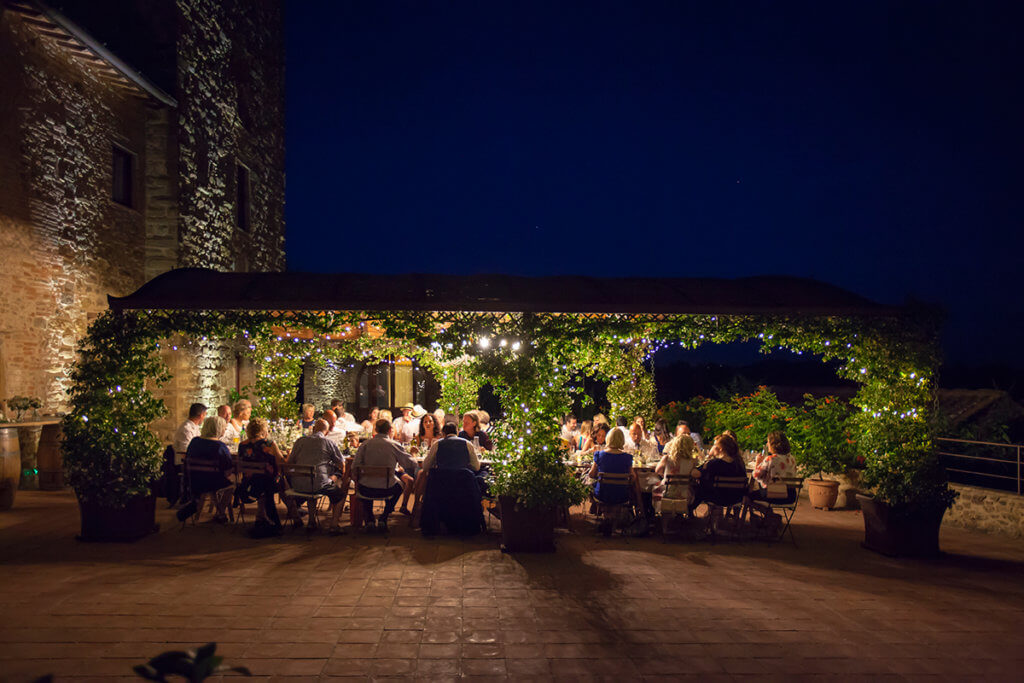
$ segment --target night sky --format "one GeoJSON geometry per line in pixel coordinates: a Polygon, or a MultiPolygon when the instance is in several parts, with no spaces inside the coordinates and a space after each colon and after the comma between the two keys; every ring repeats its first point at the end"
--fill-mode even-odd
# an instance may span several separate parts
{"type": "Polygon", "coordinates": [[[287,244],[289,269],[312,271],[556,274],[725,277],[783,273],[818,278],[888,304],[912,297],[948,307],[947,352],[952,362],[1024,364],[1022,199],[1024,146],[1020,31],[1024,3],[836,2],[389,2],[369,1],[287,3],[287,244]]]}

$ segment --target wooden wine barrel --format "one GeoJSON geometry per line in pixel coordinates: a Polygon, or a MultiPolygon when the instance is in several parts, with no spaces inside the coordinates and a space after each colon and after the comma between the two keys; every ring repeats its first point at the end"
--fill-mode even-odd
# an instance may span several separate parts
{"type": "Polygon", "coordinates": [[[63,437],[61,424],[43,425],[37,452],[37,459],[39,490],[60,490],[64,488],[64,479],[62,457],[60,448],[63,437]]]}
{"type": "Polygon", "coordinates": [[[8,427],[0,426],[0,510],[10,509],[13,505],[16,492],[18,488],[21,474],[21,464],[20,447],[17,427],[13,426],[8,427]]]}

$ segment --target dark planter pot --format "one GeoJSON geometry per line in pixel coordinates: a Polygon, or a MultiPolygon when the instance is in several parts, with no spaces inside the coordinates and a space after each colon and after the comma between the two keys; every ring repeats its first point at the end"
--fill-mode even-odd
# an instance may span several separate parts
{"type": "Polygon", "coordinates": [[[864,547],[888,556],[931,558],[939,557],[939,531],[945,508],[935,509],[914,509],[901,506],[895,508],[871,497],[857,494],[857,499],[863,512],[865,531],[864,547]]]}
{"type": "Polygon", "coordinates": [[[121,508],[113,508],[90,502],[79,501],[81,524],[81,533],[78,540],[101,542],[132,542],[159,530],[159,526],[155,521],[156,495],[152,495],[134,498],[121,508]]]}
{"type": "Polygon", "coordinates": [[[517,507],[515,498],[510,496],[500,496],[500,501],[503,548],[504,552],[555,552],[554,531],[556,512],[554,507],[532,509],[517,507]]]}

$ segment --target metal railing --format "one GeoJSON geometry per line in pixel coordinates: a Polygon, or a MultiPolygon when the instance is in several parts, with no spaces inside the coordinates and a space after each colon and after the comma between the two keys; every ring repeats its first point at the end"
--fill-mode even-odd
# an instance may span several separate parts
{"type": "Polygon", "coordinates": [[[949,444],[948,448],[953,449],[953,444],[963,444],[967,446],[960,450],[971,451],[958,453],[945,450],[935,451],[942,459],[951,481],[998,490],[1012,491],[1014,484],[1018,495],[1022,495],[1022,451],[1024,444],[999,443],[949,438],[936,438],[939,449],[949,444]],[[1008,457],[991,457],[991,455],[1005,453],[1008,457]]]}

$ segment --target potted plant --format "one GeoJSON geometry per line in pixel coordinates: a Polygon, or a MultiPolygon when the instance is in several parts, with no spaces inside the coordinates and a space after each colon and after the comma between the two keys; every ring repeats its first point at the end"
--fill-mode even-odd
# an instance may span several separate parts
{"type": "Polygon", "coordinates": [[[824,475],[846,475],[854,463],[856,456],[850,423],[852,412],[849,406],[835,396],[827,396],[819,399],[810,394],[805,394],[802,414],[792,422],[790,434],[794,457],[805,476],[809,500],[812,506],[819,509],[831,510],[836,506],[840,482],[834,479],[826,479],[824,475]]]}
{"type": "Polygon", "coordinates": [[[496,442],[502,458],[492,466],[491,494],[498,498],[505,552],[549,552],[554,550],[555,521],[560,510],[584,502],[589,490],[564,463],[559,434],[559,418],[564,406],[572,403],[567,388],[545,379],[556,374],[557,356],[544,354],[533,345],[529,351],[488,355],[481,359],[481,366],[491,381],[504,409],[504,418],[495,424],[496,442]]]}
{"type": "Polygon", "coordinates": [[[161,443],[149,429],[150,423],[166,412],[165,406],[146,389],[146,378],[162,383],[168,375],[152,336],[138,333],[134,326],[144,324],[135,318],[122,319],[116,314],[107,313],[93,322],[87,336],[79,343],[78,358],[72,370],[73,388],[70,393],[72,409],[63,420],[64,439],[62,449],[66,480],[78,497],[81,517],[81,539],[93,541],[131,541],[158,530],[155,520],[155,496],[151,488],[161,468],[161,443]]]}
{"type": "Polygon", "coordinates": [[[873,451],[867,461],[864,477],[865,484],[870,487],[870,495],[857,495],[863,513],[865,526],[864,547],[888,555],[897,556],[934,557],[939,555],[939,529],[945,512],[959,494],[949,487],[945,472],[931,444],[929,426],[924,418],[876,419],[869,422],[865,416],[863,429],[866,446],[873,451]]]}

